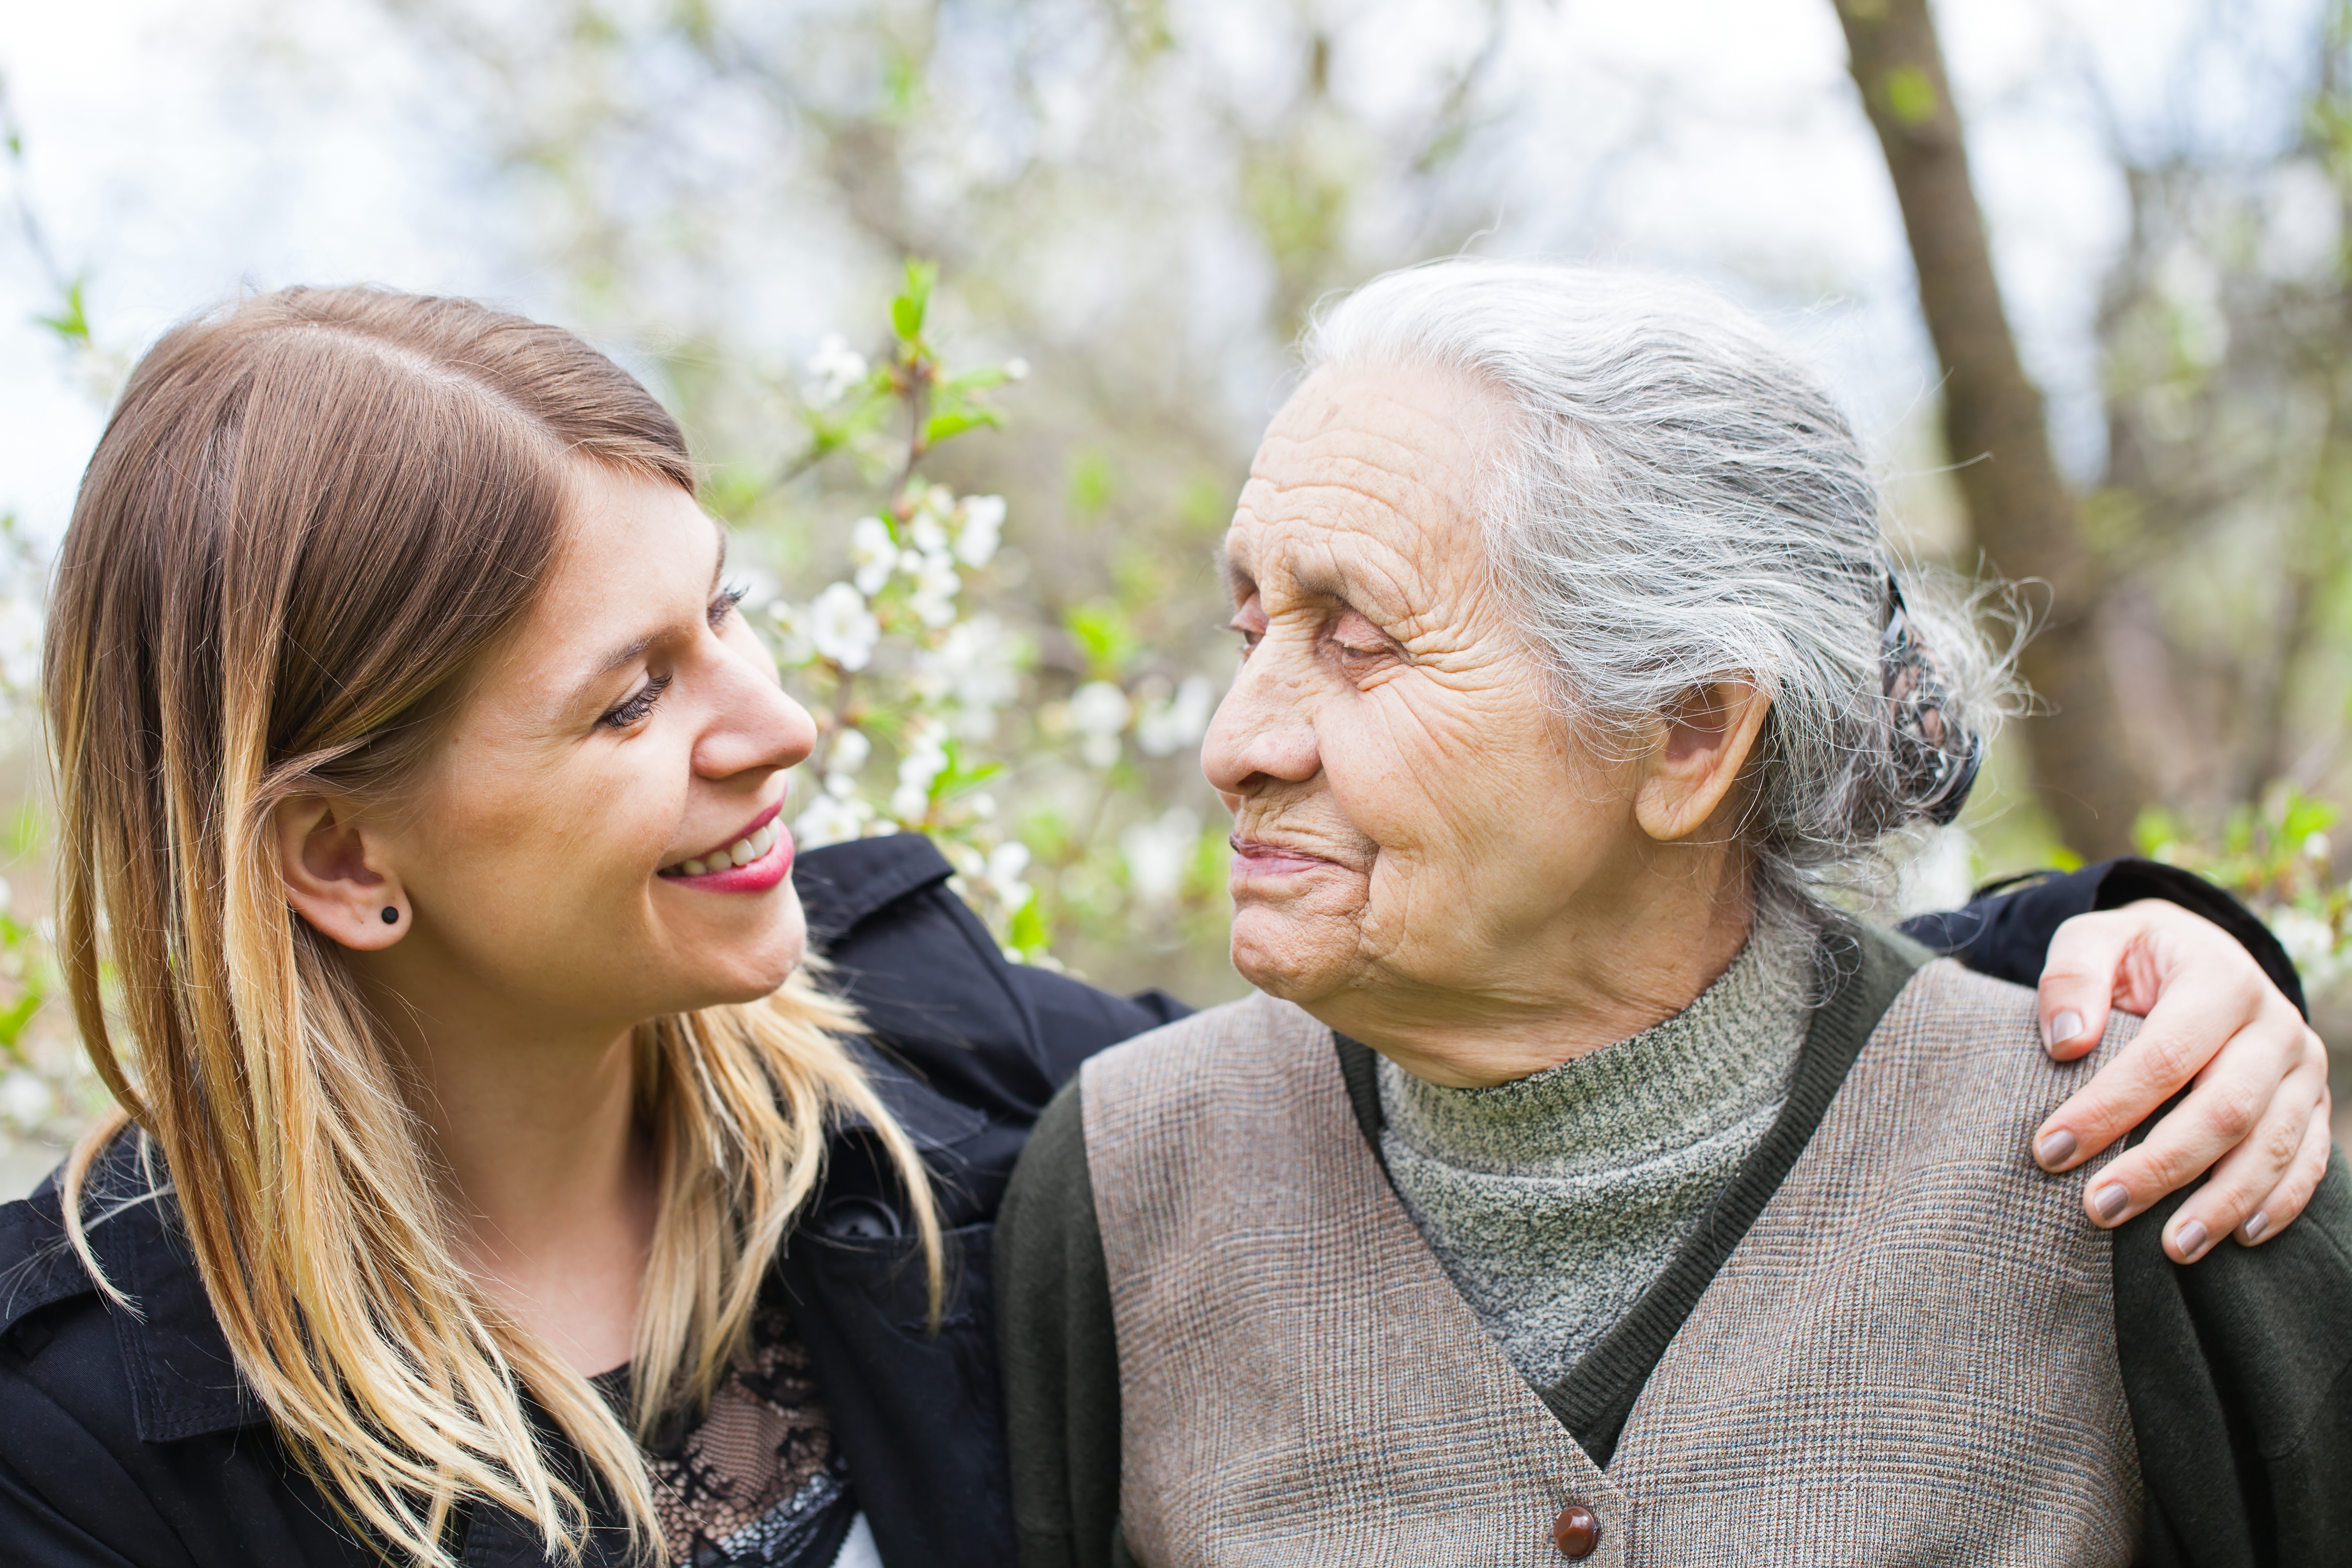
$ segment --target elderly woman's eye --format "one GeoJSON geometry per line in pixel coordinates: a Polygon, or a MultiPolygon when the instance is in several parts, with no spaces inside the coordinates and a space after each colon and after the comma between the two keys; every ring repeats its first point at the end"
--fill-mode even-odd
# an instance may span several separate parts
{"type": "Polygon", "coordinates": [[[1252,593],[1242,604],[1227,625],[1227,629],[1239,633],[1243,639],[1242,656],[1245,658],[1256,647],[1267,629],[1268,623],[1258,595],[1252,593]]]}

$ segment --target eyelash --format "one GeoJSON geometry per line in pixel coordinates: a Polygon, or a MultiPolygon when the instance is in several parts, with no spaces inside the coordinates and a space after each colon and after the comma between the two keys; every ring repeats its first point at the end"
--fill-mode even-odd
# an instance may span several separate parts
{"type": "MultiPolygon", "coordinates": [[[[674,679],[669,675],[649,678],[645,687],[600,717],[599,723],[618,730],[628,730],[642,722],[651,712],[674,679]]],[[[709,606],[708,620],[714,628],[734,613],[750,591],[748,583],[727,584],[709,606]]]]}
{"type": "Polygon", "coordinates": [[[642,722],[651,712],[660,698],[672,683],[672,677],[665,675],[649,679],[646,686],[601,717],[600,723],[617,730],[630,729],[642,722]]]}

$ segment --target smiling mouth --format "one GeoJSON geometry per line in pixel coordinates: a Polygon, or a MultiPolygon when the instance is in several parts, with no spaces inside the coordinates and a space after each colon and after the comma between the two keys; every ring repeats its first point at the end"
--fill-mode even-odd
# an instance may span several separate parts
{"type": "Polygon", "coordinates": [[[726,845],[660,868],[656,875],[671,879],[698,877],[753,864],[768,856],[785,831],[776,820],[782,805],[781,801],[763,811],[740,836],[726,845]]]}
{"type": "Polygon", "coordinates": [[[1285,872],[1308,869],[1319,867],[1336,867],[1339,863],[1327,857],[1297,847],[1249,838],[1235,834],[1229,837],[1229,845],[1239,860],[1247,862],[1253,871],[1285,872]]]}

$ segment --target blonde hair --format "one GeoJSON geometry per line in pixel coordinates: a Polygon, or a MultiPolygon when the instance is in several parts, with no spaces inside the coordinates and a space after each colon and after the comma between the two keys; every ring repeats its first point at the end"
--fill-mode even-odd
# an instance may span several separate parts
{"type": "Polygon", "coordinates": [[[741,1348],[758,1290],[821,1171],[827,1131],[849,1118],[871,1125],[911,1199],[939,1312],[940,1237],[920,1160],[839,1040],[855,1014],[799,974],[765,1001],[654,1019],[635,1031],[636,1100],[656,1147],[660,1211],[634,1349],[630,1420],[490,1301],[457,1261],[446,1201],[398,1051],[331,943],[293,916],[285,900],[271,813],[299,792],[394,802],[474,660],[527,610],[561,541],[567,471],[583,461],[694,489],[694,473],[678,427],[635,380],[570,333],[463,301],[344,288],[266,294],[170,331],[136,368],[90,464],[60,556],[43,673],[61,811],[58,943],[79,1027],[121,1110],[77,1148],[63,1178],[71,1245],[114,1300],[133,1306],[99,1268],[80,1211],[91,1165],[131,1122],[165,1168],[205,1290],[243,1377],[346,1522],[396,1557],[446,1565],[455,1510],[494,1503],[538,1522],[549,1550],[577,1559],[599,1490],[647,1556],[662,1551],[638,1442],[669,1411],[703,1403],[741,1348]],[[542,1448],[531,1400],[587,1458],[589,1476],[571,1479],[542,1448]],[[104,963],[119,977],[118,1028],[100,993],[104,963]]]}

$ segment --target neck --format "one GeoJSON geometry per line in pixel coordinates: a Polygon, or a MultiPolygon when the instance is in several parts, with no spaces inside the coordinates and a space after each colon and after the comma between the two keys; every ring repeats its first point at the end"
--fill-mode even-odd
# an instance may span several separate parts
{"type": "Polygon", "coordinates": [[[628,1028],[532,1029],[494,1005],[467,1006],[463,985],[413,993],[437,996],[430,1013],[392,995],[379,998],[378,1016],[396,1020],[417,1087],[417,1103],[441,1168],[459,1260],[491,1300],[575,1370],[591,1375],[628,1361],[658,1205],[657,1181],[650,1143],[637,1120],[633,1041],[628,1028]]]}
{"type": "Polygon", "coordinates": [[[1721,846],[1654,846],[1630,876],[1609,879],[1620,891],[1587,889],[1535,931],[1516,932],[1490,944],[1470,983],[1387,972],[1379,983],[1301,1003],[1311,1015],[1430,1083],[1454,1088],[1486,1087],[1529,1077],[1643,1032],[1683,1011],[1727,969],[1748,940],[1756,918],[1751,881],[1745,860],[1721,846]]]}

